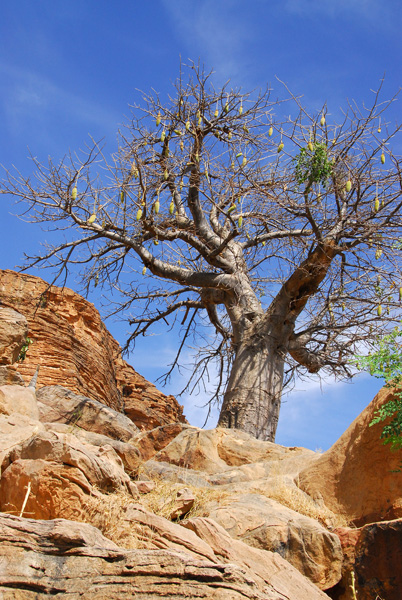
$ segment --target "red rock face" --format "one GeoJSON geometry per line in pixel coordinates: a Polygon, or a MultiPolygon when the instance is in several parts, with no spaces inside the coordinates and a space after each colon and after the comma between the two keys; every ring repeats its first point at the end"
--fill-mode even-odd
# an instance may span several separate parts
{"type": "Polygon", "coordinates": [[[29,327],[28,335],[33,341],[23,362],[19,364],[18,370],[27,383],[34,373],[36,368],[40,364],[38,387],[50,385],[61,385],[72,391],[97,400],[128,415],[139,428],[148,429],[176,422],[186,422],[182,409],[173,396],[166,396],[139,374],[126,362],[122,359],[119,345],[102,323],[99,313],[92,304],[68,288],[50,287],[41,278],[0,269],[0,301],[2,306],[12,308],[26,317],[29,327]]]}

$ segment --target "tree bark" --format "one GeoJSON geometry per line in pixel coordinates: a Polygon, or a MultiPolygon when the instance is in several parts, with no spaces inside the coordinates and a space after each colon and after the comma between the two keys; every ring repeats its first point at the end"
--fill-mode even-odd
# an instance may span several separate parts
{"type": "Polygon", "coordinates": [[[239,346],[237,350],[226,390],[218,423],[218,427],[235,428],[251,434],[258,439],[274,441],[278,422],[283,382],[284,362],[284,356],[278,346],[277,336],[273,336],[268,332],[262,336],[260,332],[246,338],[239,346]]]}

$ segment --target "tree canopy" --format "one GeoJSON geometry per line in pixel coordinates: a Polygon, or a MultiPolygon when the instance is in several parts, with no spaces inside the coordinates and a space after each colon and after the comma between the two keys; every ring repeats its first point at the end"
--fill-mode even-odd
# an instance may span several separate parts
{"type": "Polygon", "coordinates": [[[308,112],[299,98],[286,91],[285,100],[273,99],[270,89],[248,93],[227,85],[215,90],[211,74],[192,64],[175,82],[172,95],[165,103],[156,92],[144,94],[140,104],[132,107],[132,119],[120,133],[117,151],[110,159],[104,156],[101,146],[95,142],[82,154],[69,153],[62,161],[42,164],[34,159],[36,172],[32,178],[10,170],[0,189],[27,203],[26,213],[32,220],[66,232],[67,239],[36,257],[28,257],[28,265],[48,264],[54,268],[55,281],[64,282],[70,266],[80,264],[85,288],[97,285],[116,288],[123,294],[118,310],[127,315],[132,328],[128,346],[159,322],[171,327],[173,318],[182,326],[177,355],[168,373],[178,364],[186,343],[197,344],[198,354],[188,383],[189,389],[207,375],[212,360],[218,367],[214,399],[223,400],[219,425],[240,428],[266,440],[275,438],[282,388],[295,377],[317,372],[351,376],[350,359],[365,343],[398,321],[402,296],[401,257],[402,222],[401,159],[391,150],[400,127],[387,122],[386,111],[395,98],[382,102],[379,88],[367,107],[350,102],[333,116],[326,104],[315,115],[308,112]]]}

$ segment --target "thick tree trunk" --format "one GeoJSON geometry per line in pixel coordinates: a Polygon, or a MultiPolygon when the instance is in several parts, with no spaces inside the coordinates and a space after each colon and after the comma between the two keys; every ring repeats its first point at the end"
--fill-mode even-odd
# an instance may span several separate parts
{"type": "Polygon", "coordinates": [[[236,428],[251,434],[258,439],[274,441],[278,422],[283,382],[284,358],[276,344],[272,343],[272,337],[268,335],[263,338],[255,336],[240,344],[233,364],[218,423],[219,427],[236,428]]]}

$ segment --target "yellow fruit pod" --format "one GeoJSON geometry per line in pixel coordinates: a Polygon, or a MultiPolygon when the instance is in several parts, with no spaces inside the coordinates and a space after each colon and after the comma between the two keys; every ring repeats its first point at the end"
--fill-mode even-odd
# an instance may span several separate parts
{"type": "Polygon", "coordinates": [[[239,108],[239,115],[241,116],[243,112],[243,108],[242,103],[239,108]]]}
{"type": "Polygon", "coordinates": [[[145,275],[147,270],[148,269],[144,266],[142,270],[142,275],[145,275]]]}
{"type": "Polygon", "coordinates": [[[153,241],[154,245],[158,245],[159,243],[159,241],[156,237],[153,241]]]}
{"type": "Polygon", "coordinates": [[[123,190],[121,190],[120,195],[120,200],[122,204],[124,202],[125,194],[123,190]]]}
{"type": "Polygon", "coordinates": [[[232,132],[230,131],[229,130],[228,137],[229,140],[232,139],[232,132]]]}
{"type": "Polygon", "coordinates": [[[349,179],[346,183],[345,187],[346,191],[346,192],[350,192],[352,187],[352,183],[349,179]]]}
{"type": "Polygon", "coordinates": [[[229,105],[227,101],[224,107],[225,113],[228,113],[229,111],[229,105]]]}
{"type": "Polygon", "coordinates": [[[382,254],[382,249],[378,248],[377,249],[375,255],[375,257],[378,261],[381,258],[382,254]]]}
{"type": "Polygon", "coordinates": [[[131,168],[130,172],[132,176],[136,179],[137,179],[139,174],[135,162],[133,162],[131,168]]]}
{"type": "Polygon", "coordinates": [[[323,114],[320,121],[320,125],[323,127],[325,124],[325,117],[323,114]]]}
{"type": "Polygon", "coordinates": [[[154,205],[154,210],[155,214],[158,214],[160,210],[160,204],[159,200],[157,200],[154,205]]]}
{"type": "Polygon", "coordinates": [[[72,198],[72,200],[76,200],[78,191],[76,186],[74,186],[72,190],[71,196],[72,198]]]}
{"type": "Polygon", "coordinates": [[[187,121],[185,127],[188,132],[190,129],[190,121],[187,121]]]}
{"type": "Polygon", "coordinates": [[[174,204],[173,200],[172,200],[169,207],[169,213],[172,215],[174,211],[174,204]]]}
{"type": "Polygon", "coordinates": [[[219,113],[218,109],[216,107],[215,113],[214,111],[214,116],[215,118],[218,117],[219,113]]]}
{"type": "Polygon", "coordinates": [[[383,151],[380,158],[381,162],[381,164],[384,164],[385,162],[385,155],[383,151]]]}
{"type": "Polygon", "coordinates": [[[382,314],[382,307],[380,304],[377,309],[377,314],[380,318],[382,314]]]}
{"type": "Polygon", "coordinates": [[[174,132],[175,133],[180,136],[181,136],[181,131],[179,129],[175,129],[174,132]]]}
{"type": "Polygon", "coordinates": [[[240,157],[244,155],[242,154],[244,153],[240,152],[236,154],[236,158],[240,158],[240,157]]]}
{"type": "Polygon", "coordinates": [[[165,142],[164,141],[166,137],[166,135],[165,130],[163,130],[160,137],[161,142],[165,142]]]}
{"type": "Polygon", "coordinates": [[[283,150],[284,146],[284,144],[285,143],[281,142],[278,147],[277,152],[279,153],[283,150]]]}
{"type": "Polygon", "coordinates": [[[273,133],[273,129],[272,125],[271,125],[268,131],[268,136],[271,137],[273,133]]]}
{"type": "Polygon", "coordinates": [[[243,157],[242,164],[243,167],[246,166],[247,162],[247,158],[245,157],[243,157]]]}
{"type": "Polygon", "coordinates": [[[142,217],[143,212],[141,208],[139,209],[138,210],[136,216],[136,220],[139,221],[142,217]]]}
{"type": "Polygon", "coordinates": [[[159,126],[161,122],[161,115],[159,111],[156,119],[156,125],[159,126]]]}
{"type": "Polygon", "coordinates": [[[380,203],[378,197],[376,197],[374,205],[374,211],[376,212],[378,211],[380,207],[380,203]]]}
{"type": "Polygon", "coordinates": [[[200,126],[202,122],[202,120],[201,115],[198,119],[197,124],[198,122],[198,126],[200,126]]]}
{"type": "Polygon", "coordinates": [[[184,149],[184,144],[183,140],[180,140],[180,150],[183,151],[184,149]]]}
{"type": "Polygon", "coordinates": [[[229,213],[227,214],[229,214],[235,210],[236,209],[236,205],[234,204],[232,204],[229,208],[227,212],[229,213]]]}
{"type": "Polygon", "coordinates": [[[87,222],[88,224],[92,224],[96,219],[96,214],[92,214],[89,218],[87,222]]]}
{"type": "Polygon", "coordinates": [[[243,222],[243,218],[240,214],[238,221],[238,227],[241,227],[243,222]]]}
{"type": "Polygon", "coordinates": [[[402,301],[402,287],[400,287],[399,290],[399,301],[402,301]]]}
{"type": "Polygon", "coordinates": [[[164,178],[165,182],[167,180],[169,175],[167,169],[165,169],[164,174],[164,178]]]}
{"type": "Polygon", "coordinates": [[[378,127],[377,132],[380,133],[381,133],[381,127],[378,127]]]}
{"type": "Polygon", "coordinates": [[[311,151],[311,153],[314,149],[313,143],[310,141],[309,141],[307,146],[308,146],[309,151],[311,151]]]}

